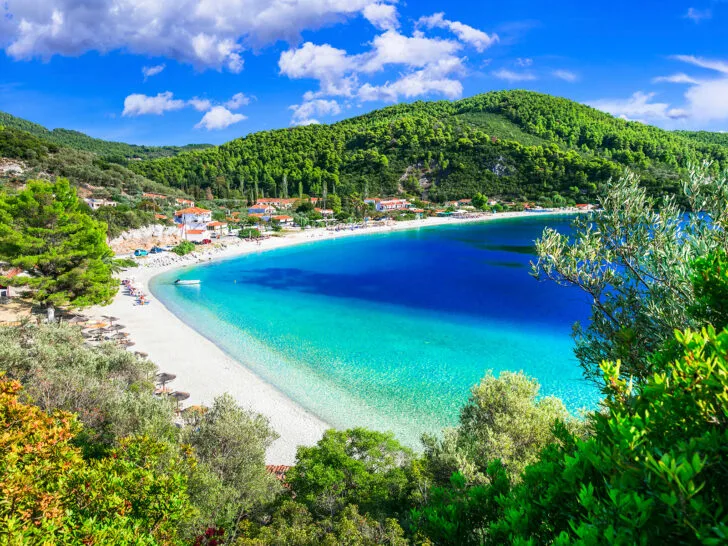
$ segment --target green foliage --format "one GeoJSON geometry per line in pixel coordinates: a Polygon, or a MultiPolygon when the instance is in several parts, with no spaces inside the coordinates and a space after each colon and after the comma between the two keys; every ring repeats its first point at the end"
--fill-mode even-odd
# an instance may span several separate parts
{"type": "Polygon", "coordinates": [[[728,327],[728,256],[725,249],[721,249],[709,255],[701,257],[694,261],[692,265],[693,270],[692,281],[696,300],[690,311],[692,315],[697,317],[702,323],[708,323],[718,330],[728,327]]]}
{"type": "Polygon", "coordinates": [[[265,451],[278,436],[271,428],[266,418],[246,410],[237,405],[230,395],[223,395],[216,398],[211,408],[183,431],[184,441],[192,447],[199,463],[190,481],[189,496],[200,511],[200,527],[212,524],[227,531],[228,540],[234,539],[238,531],[237,526],[243,515],[260,505],[272,501],[280,486],[275,478],[265,471],[265,451]]]}
{"type": "Polygon", "coordinates": [[[66,179],[58,179],[55,183],[33,181],[23,190],[14,195],[0,194],[0,259],[26,272],[28,276],[18,276],[10,280],[11,284],[28,286],[33,289],[33,299],[51,306],[69,304],[75,307],[109,303],[118,288],[118,283],[112,278],[111,269],[106,259],[113,255],[106,243],[106,226],[86,213],[74,190],[66,179]]]}
{"type": "Polygon", "coordinates": [[[139,228],[156,223],[155,214],[152,212],[136,209],[124,204],[120,204],[116,206],[106,206],[100,207],[92,213],[94,217],[104,222],[107,226],[107,234],[110,239],[116,238],[122,233],[129,230],[139,228]]]}
{"type": "Polygon", "coordinates": [[[256,228],[241,228],[238,234],[240,238],[256,238],[260,237],[260,230],[256,228]]]}
{"type": "Polygon", "coordinates": [[[24,395],[49,414],[59,410],[76,413],[84,428],[77,438],[87,452],[99,452],[117,445],[120,438],[137,434],[144,434],[169,441],[176,439],[176,429],[172,423],[173,407],[169,402],[153,396],[156,366],[113,344],[106,344],[98,348],[86,346],[78,328],[59,324],[35,325],[26,324],[15,328],[0,328],[0,372],[24,385],[24,395]]]}
{"type": "Polygon", "coordinates": [[[419,539],[426,538],[432,540],[435,544],[456,546],[477,545],[488,543],[488,523],[497,520],[502,516],[503,510],[501,506],[502,498],[509,494],[511,484],[500,462],[497,460],[490,463],[484,475],[484,484],[475,485],[469,484],[461,473],[453,473],[448,486],[436,486],[431,490],[429,501],[426,506],[412,511],[413,529],[415,537],[419,539]]]}
{"type": "Polygon", "coordinates": [[[265,526],[251,526],[245,534],[244,538],[240,538],[235,544],[239,546],[263,546],[267,545],[294,546],[373,546],[377,545],[404,546],[410,543],[404,538],[404,533],[395,519],[388,519],[382,524],[367,516],[362,516],[354,505],[349,505],[334,517],[315,519],[303,504],[287,501],[274,513],[272,522],[265,526]]]}
{"type": "Polygon", "coordinates": [[[402,514],[406,509],[406,501],[415,485],[410,479],[413,474],[413,454],[395,440],[391,433],[382,433],[357,428],[345,431],[328,430],[315,447],[299,447],[296,459],[296,466],[289,471],[287,480],[298,501],[304,504],[316,516],[335,516],[349,504],[356,504],[363,513],[375,516],[402,514]]]}
{"type": "Polygon", "coordinates": [[[643,383],[633,384],[622,379],[618,363],[604,363],[605,412],[593,414],[589,420],[595,434],[587,440],[579,440],[564,434],[564,441],[545,451],[541,461],[525,470],[522,484],[507,502],[504,518],[491,527],[494,543],[615,544],[723,544],[728,536],[728,513],[726,509],[728,474],[725,464],[728,448],[728,331],[718,334],[710,327],[700,333],[688,331],[675,335],[683,354],[667,366],[658,370],[643,383]]]}
{"type": "MultiPolygon", "coordinates": [[[[590,326],[576,328],[576,354],[587,376],[595,380],[600,376],[599,365],[603,360],[622,361],[621,372],[642,380],[652,373],[649,355],[663,348],[675,329],[689,326],[697,329],[713,318],[697,316],[692,311],[698,298],[693,282],[692,262],[713,252],[728,249],[728,183],[725,175],[711,175],[705,167],[692,169],[684,187],[684,199],[693,214],[685,215],[674,199],[668,198],[659,203],[640,186],[638,176],[629,173],[612,184],[608,192],[600,201],[604,211],[590,217],[580,216],[575,223],[576,233],[572,238],[547,228],[536,245],[540,260],[534,265],[534,273],[561,284],[576,286],[588,294],[593,302],[590,326]]],[[[705,283],[715,284],[722,275],[706,277],[705,283]]],[[[704,304],[714,306],[704,312],[711,314],[715,304],[701,299],[704,304]]]]}
{"type": "Polygon", "coordinates": [[[86,461],[72,442],[80,427],[73,416],[62,411],[48,415],[37,407],[24,404],[19,400],[20,383],[2,380],[0,384],[0,485],[0,541],[4,544],[177,544],[179,540],[178,527],[193,511],[186,494],[185,463],[183,459],[169,457],[166,446],[148,438],[130,438],[102,459],[86,461]]]}
{"type": "Polygon", "coordinates": [[[195,246],[194,243],[184,240],[186,241],[182,241],[172,249],[172,252],[180,256],[186,255],[195,250],[195,246]]]}
{"type": "Polygon", "coordinates": [[[502,372],[498,378],[489,373],[472,389],[470,398],[461,411],[459,426],[453,429],[445,429],[442,440],[429,436],[424,437],[426,463],[437,484],[447,484],[454,472],[461,473],[469,483],[487,483],[489,467],[492,460],[500,460],[511,480],[517,481],[526,466],[536,461],[541,451],[554,440],[552,429],[557,421],[567,422],[572,429],[578,430],[578,422],[570,417],[562,401],[554,396],[538,397],[539,383],[521,373],[502,372]]]}
{"type": "Polygon", "coordinates": [[[724,132],[693,131],[692,131],[674,131],[678,134],[682,136],[696,141],[710,144],[714,144],[722,146],[728,146],[728,135],[724,132]]]}

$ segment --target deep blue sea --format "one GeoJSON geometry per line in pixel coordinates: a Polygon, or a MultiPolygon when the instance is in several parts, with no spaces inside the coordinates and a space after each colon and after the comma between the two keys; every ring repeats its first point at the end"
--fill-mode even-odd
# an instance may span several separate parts
{"type": "Polygon", "coordinates": [[[588,317],[588,301],[579,291],[536,280],[529,275],[529,262],[535,258],[533,243],[547,225],[568,232],[571,218],[562,216],[540,216],[328,240],[173,271],[154,278],[151,292],[178,316],[307,409],[337,428],[360,426],[393,431],[405,443],[416,448],[422,432],[438,433],[443,427],[454,425],[472,387],[487,371],[520,370],[540,380],[542,395],[559,395],[574,414],[582,408],[594,408],[599,398],[595,387],[584,381],[573,353],[572,324],[588,317]],[[173,286],[175,278],[202,280],[200,287],[173,286]]]}

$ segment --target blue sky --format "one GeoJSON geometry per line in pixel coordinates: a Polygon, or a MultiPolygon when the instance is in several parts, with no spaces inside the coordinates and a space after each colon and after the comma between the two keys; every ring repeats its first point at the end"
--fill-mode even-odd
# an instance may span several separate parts
{"type": "Polygon", "coordinates": [[[0,8],[0,109],[50,127],[72,128],[100,138],[143,144],[221,143],[254,131],[316,122],[325,123],[364,113],[388,104],[423,99],[460,98],[496,89],[523,88],[564,96],[627,118],[670,128],[728,130],[728,0],[574,2],[429,0],[178,0],[171,2],[136,0],[5,0],[0,8]]]}

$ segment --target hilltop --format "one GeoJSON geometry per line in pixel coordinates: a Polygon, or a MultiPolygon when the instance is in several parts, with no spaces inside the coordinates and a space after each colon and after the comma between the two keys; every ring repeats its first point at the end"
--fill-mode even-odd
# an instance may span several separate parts
{"type": "Polygon", "coordinates": [[[527,91],[498,91],[456,101],[417,102],[392,106],[330,125],[317,125],[260,132],[212,148],[149,161],[136,162],[129,167],[146,177],[202,197],[208,190],[218,197],[245,197],[251,200],[261,196],[319,195],[325,190],[343,195],[390,195],[405,193],[435,201],[471,197],[477,192],[500,197],[557,203],[594,197],[599,186],[629,167],[641,174],[644,183],[655,193],[674,192],[679,177],[689,162],[712,161],[714,170],[728,167],[728,149],[720,139],[669,131],[619,118],[569,100],[527,91]]]}
{"type": "Polygon", "coordinates": [[[639,173],[652,194],[674,193],[688,163],[710,161],[714,170],[728,168],[728,137],[722,133],[670,131],[618,118],[570,100],[529,91],[496,91],[456,101],[415,102],[387,107],[336,123],[258,132],[212,148],[206,145],[151,147],[109,142],[67,129],[50,129],[0,112],[0,157],[20,158],[28,162],[31,171],[67,176],[78,185],[90,185],[94,192],[137,194],[147,190],[204,198],[256,200],[261,197],[280,197],[329,193],[355,197],[402,194],[432,201],[469,198],[477,193],[508,200],[530,200],[557,205],[593,199],[601,186],[628,167],[639,173]]]}

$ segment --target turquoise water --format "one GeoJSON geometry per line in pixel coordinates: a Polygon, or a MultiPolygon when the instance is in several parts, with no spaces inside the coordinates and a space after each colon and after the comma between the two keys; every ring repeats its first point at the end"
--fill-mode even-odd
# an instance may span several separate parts
{"type": "Polygon", "coordinates": [[[547,225],[568,231],[568,217],[535,217],[327,240],[173,271],[154,278],[151,292],[178,316],[252,370],[319,417],[338,428],[362,426],[393,431],[404,442],[415,448],[423,431],[434,433],[454,424],[470,390],[488,370],[521,370],[541,381],[542,393],[560,396],[572,412],[595,406],[599,393],[583,379],[573,354],[570,333],[574,321],[587,319],[588,303],[578,291],[536,281],[529,274],[529,262],[533,257],[533,241],[547,225]],[[173,286],[175,278],[202,280],[200,287],[173,286]]]}

